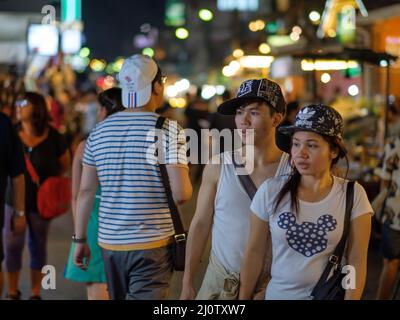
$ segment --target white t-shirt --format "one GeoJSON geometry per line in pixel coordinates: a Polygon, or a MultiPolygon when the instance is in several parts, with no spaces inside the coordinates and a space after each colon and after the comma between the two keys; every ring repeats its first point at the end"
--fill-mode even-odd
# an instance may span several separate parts
{"type": "MultiPolygon", "coordinates": [[[[335,177],[333,186],[329,194],[319,202],[312,203],[299,200],[299,213],[293,214],[290,208],[290,195],[286,195],[275,212],[275,202],[279,193],[288,177],[277,177],[268,180],[261,185],[256,194],[251,205],[251,210],[261,219],[268,222],[271,234],[273,255],[271,273],[271,280],[268,285],[265,298],[269,300],[301,300],[310,299],[310,295],[327,264],[329,257],[333,252],[341,237],[343,230],[346,196],[347,180],[335,177]]],[[[351,216],[352,220],[364,214],[373,212],[365,191],[361,185],[356,182],[354,190],[354,202],[351,216]]]]}

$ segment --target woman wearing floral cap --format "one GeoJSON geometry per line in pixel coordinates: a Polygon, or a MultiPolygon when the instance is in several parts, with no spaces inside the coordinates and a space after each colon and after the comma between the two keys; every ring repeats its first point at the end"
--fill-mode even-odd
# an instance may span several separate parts
{"type": "Polygon", "coordinates": [[[353,198],[349,192],[348,204],[353,199],[352,209],[349,215],[348,232],[344,232],[347,185],[349,181],[333,175],[332,169],[342,157],[347,159],[343,139],[343,120],[339,113],[331,107],[322,105],[310,105],[300,110],[293,126],[282,126],[279,131],[292,139],[290,145],[278,144],[281,150],[291,154],[292,171],[289,176],[273,178],[265,181],[256,194],[251,206],[252,215],[250,237],[241,271],[240,298],[245,300],[250,298],[263,262],[263,258],[267,253],[265,244],[270,234],[272,241],[272,254],[271,279],[267,287],[265,299],[282,300],[298,300],[315,299],[315,288],[330,261],[334,263],[334,252],[344,233],[348,237],[343,252],[342,265],[349,266],[348,271],[343,299],[361,299],[366,277],[368,244],[370,237],[372,209],[364,189],[360,184],[355,183],[353,198]]]}

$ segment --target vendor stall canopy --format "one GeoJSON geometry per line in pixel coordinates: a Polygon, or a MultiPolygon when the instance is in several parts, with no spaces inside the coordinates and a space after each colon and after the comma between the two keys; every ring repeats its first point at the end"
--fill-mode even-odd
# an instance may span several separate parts
{"type": "Polygon", "coordinates": [[[293,58],[306,59],[320,59],[327,60],[331,59],[340,60],[356,60],[360,62],[364,62],[379,66],[382,66],[382,61],[386,61],[388,66],[391,63],[397,61],[398,57],[388,54],[384,52],[377,52],[373,50],[369,49],[361,48],[352,48],[346,47],[339,51],[325,51],[320,49],[313,51],[301,53],[293,55],[293,58]]]}

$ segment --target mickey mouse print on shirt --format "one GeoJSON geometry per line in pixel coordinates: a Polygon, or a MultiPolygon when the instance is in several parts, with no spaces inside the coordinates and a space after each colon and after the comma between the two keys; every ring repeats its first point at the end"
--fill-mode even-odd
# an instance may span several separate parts
{"type": "Polygon", "coordinates": [[[327,248],[327,233],[336,230],[337,222],[332,215],[327,214],[320,217],[316,223],[308,222],[304,222],[300,224],[297,223],[295,215],[289,212],[286,212],[279,215],[278,224],[279,227],[286,230],[286,238],[288,243],[291,248],[307,257],[310,257],[323,251],[327,248]]]}

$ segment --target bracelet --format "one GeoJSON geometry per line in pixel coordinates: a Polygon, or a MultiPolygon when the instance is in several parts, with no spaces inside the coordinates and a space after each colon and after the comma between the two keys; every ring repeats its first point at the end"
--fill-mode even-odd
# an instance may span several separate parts
{"type": "Polygon", "coordinates": [[[86,243],[87,239],[88,238],[82,238],[80,239],[75,236],[77,235],[73,235],[72,238],[72,242],[75,243],[86,243]]]}

